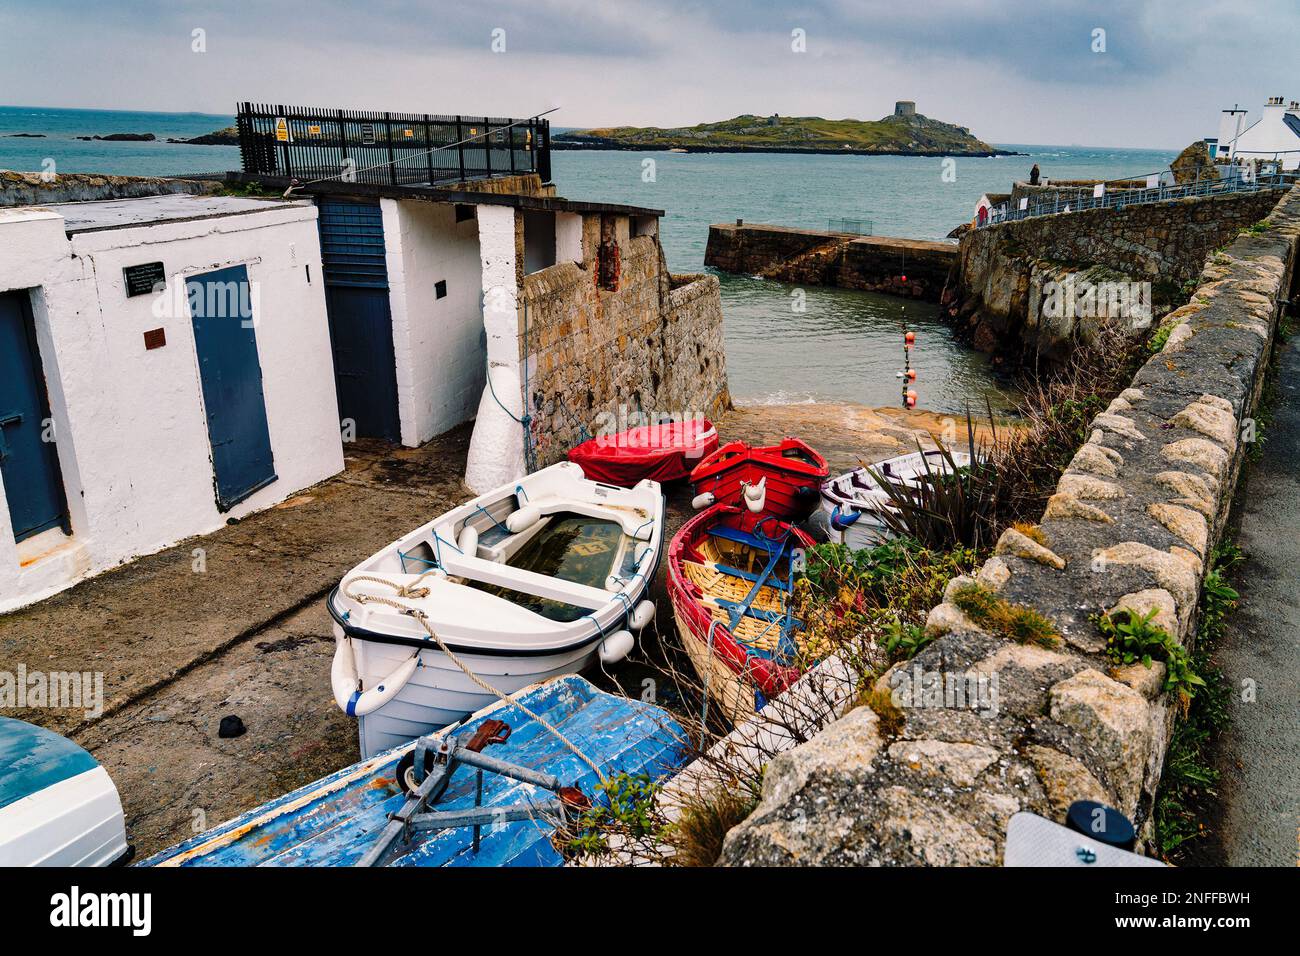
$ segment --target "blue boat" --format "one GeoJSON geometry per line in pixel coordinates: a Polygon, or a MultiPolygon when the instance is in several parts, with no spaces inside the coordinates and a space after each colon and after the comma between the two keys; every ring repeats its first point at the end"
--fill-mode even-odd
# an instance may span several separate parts
{"type": "Polygon", "coordinates": [[[143,861],[142,866],[349,866],[379,863],[395,866],[560,866],[565,861],[550,839],[563,812],[601,798],[597,773],[552,732],[524,712],[519,704],[548,721],[610,778],[624,773],[662,779],[680,768],[687,758],[687,733],[668,713],[652,705],[601,692],[579,676],[568,675],[526,689],[516,696],[518,703],[497,702],[460,724],[359,762],[265,804],[143,861]],[[423,775],[413,769],[421,762],[429,770],[423,775]]]}

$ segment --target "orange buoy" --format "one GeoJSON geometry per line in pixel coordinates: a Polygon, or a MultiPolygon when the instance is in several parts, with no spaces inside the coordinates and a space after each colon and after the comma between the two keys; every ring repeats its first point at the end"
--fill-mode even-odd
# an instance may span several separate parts
{"type": "Polygon", "coordinates": [[[915,369],[910,369],[910,367],[907,371],[907,378],[909,382],[915,382],[917,375],[915,369]]]}
{"type": "Polygon", "coordinates": [[[908,390],[906,393],[906,404],[908,408],[914,408],[917,402],[917,394],[915,390],[908,390]]]}

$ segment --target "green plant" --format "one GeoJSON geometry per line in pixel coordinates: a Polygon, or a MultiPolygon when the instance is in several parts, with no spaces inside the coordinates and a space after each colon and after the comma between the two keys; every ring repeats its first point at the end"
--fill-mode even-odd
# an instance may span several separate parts
{"type": "Polygon", "coordinates": [[[609,851],[608,838],[612,832],[634,840],[654,839],[662,834],[665,824],[657,808],[657,797],[661,788],[649,775],[620,773],[599,784],[592,805],[564,830],[564,843],[568,851],[575,855],[594,855],[609,851]]]}
{"type": "Polygon", "coordinates": [[[1054,624],[1034,609],[1006,601],[984,586],[977,584],[969,584],[957,589],[953,596],[953,603],[977,625],[1018,642],[1047,647],[1055,646],[1059,641],[1059,634],[1054,624]]]}
{"type": "Polygon", "coordinates": [[[891,660],[906,660],[914,656],[934,639],[934,635],[928,635],[923,625],[891,620],[886,626],[884,633],[884,646],[887,654],[891,660]]]}
{"type": "Polygon", "coordinates": [[[1163,350],[1176,324],[1171,323],[1166,325],[1160,325],[1150,337],[1147,342],[1147,350],[1152,354],[1156,354],[1163,350]]]}
{"type": "Polygon", "coordinates": [[[1205,587],[1202,593],[1197,638],[1191,660],[1192,668],[1203,678],[1204,686],[1194,699],[1184,718],[1176,723],[1166,759],[1153,812],[1156,843],[1163,857],[1177,861],[1183,845],[1206,832],[1202,819],[1214,799],[1219,773],[1213,765],[1212,747],[1215,736],[1228,722],[1229,685],[1213,662],[1214,649],[1226,626],[1227,616],[1238,601],[1237,592],[1227,583],[1226,574],[1244,560],[1244,554],[1238,546],[1228,541],[1212,551],[1205,587]]]}
{"type": "Polygon", "coordinates": [[[978,563],[978,554],[970,549],[932,550],[907,537],[855,552],[840,544],[823,544],[807,549],[804,568],[794,585],[795,615],[804,622],[809,644],[838,654],[850,662],[867,681],[883,666],[912,656],[927,643],[922,626],[931,608],[939,601],[949,579],[971,572],[978,563]]]}
{"type": "Polygon", "coordinates": [[[1196,672],[1186,649],[1165,629],[1152,622],[1157,612],[1154,608],[1142,616],[1123,609],[1097,618],[1098,628],[1107,639],[1107,654],[1114,663],[1124,665],[1140,663],[1149,668],[1155,660],[1164,662],[1167,667],[1163,690],[1176,692],[1184,708],[1206,683],[1196,672]]]}

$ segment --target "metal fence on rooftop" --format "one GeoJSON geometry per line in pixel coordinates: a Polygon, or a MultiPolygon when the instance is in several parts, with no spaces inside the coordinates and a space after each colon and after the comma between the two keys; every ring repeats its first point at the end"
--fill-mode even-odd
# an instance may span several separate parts
{"type": "Polygon", "coordinates": [[[302,179],[340,178],[344,181],[396,185],[430,184],[521,173],[537,173],[545,183],[550,179],[550,121],[536,117],[521,119],[482,116],[418,114],[277,106],[244,102],[239,105],[236,120],[244,173],[302,179]]]}

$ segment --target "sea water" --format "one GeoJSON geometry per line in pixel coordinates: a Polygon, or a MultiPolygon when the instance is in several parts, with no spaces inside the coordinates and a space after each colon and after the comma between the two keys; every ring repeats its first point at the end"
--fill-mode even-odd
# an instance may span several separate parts
{"type": "MultiPolygon", "coordinates": [[[[830,219],[866,219],[874,234],[941,241],[956,226],[972,218],[976,201],[986,192],[1006,192],[1037,163],[1044,177],[1059,179],[1110,179],[1142,175],[1165,168],[1177,151],[1005,145],[1026,155],[990,158],[920,157],[598,151],[554,151],[553,175],[559,194],[568,198],[629,204],[665,210],[660,237],[674,272],[701,271],[709,223],[743,220],[825,230],[830,219]]],[[[1012,401],[1008,387],[988,358],[970,349],[939,319],[937,306],[872,293],[796,286],[751,277],[721,275],[728,373],[733,396],[741,403],[839,401],[883,406],[901,402],[902,332],[915,331],[918,342],[910,357],[921,408],[960,413],[970,404],[982,409],[985,396],[998,408],[1012,401]]],[[[165,138],[189,138],[232,125],[234,116],[0,106],[0,169],[39,171],[52,163],[55,171],[166,175],[236,169],[240,165],[237,147],[166,144],[165,138]],[[156,142],[82,141],[77,136],[153,132],[156,142]],[[23,133],[46,133],[44,138],[13,137],[23,133]]]]}

